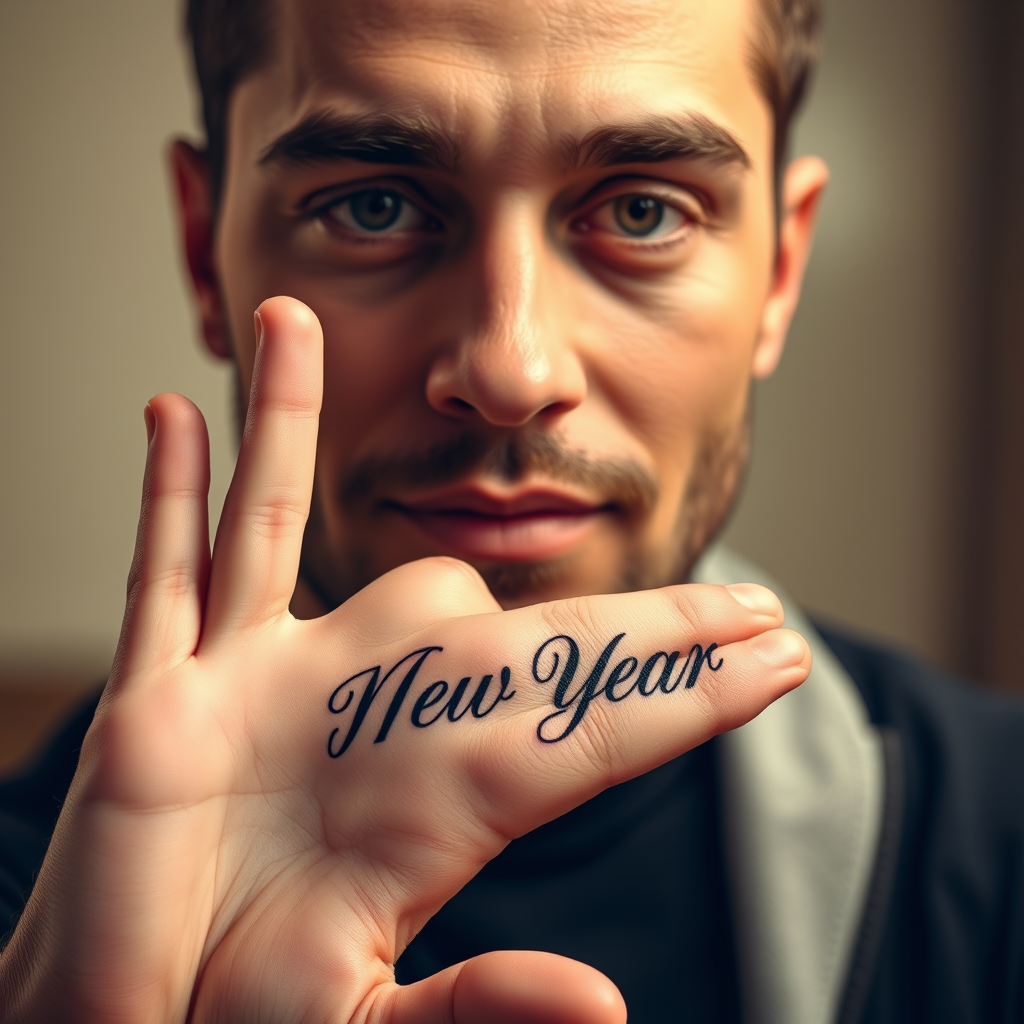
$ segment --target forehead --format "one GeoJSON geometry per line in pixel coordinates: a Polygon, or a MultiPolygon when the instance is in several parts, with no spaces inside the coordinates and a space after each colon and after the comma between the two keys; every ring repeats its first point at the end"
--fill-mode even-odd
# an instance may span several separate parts
{"type": "Polygon", "coordinates": [[[423,112],[452,132],[465,152],[505,150],[509,158],[570,133],[648,114],[701,113],[727,128],[750,154],[755,165],[771,163],[771,115],[748,66],[755,0],[475,0],[278,0],[272,61],[240,85],[232,107],[248,110],[253,146],[267,143],[310,114],[324,109],[346,114],[423,112]]]}

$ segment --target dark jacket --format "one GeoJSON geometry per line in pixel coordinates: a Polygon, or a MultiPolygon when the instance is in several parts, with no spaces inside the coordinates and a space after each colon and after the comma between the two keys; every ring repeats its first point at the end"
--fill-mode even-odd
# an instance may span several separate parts
{"type": "Polygon", "coordinates": [[[1024,1019],[1024,703],[963,684],[902,655],[864,644],[832,629],[818,629],[856,683],[874,724],[888,731],[890,759],[898,770],[890,776],[885,830],[843,1009],[842,1024],[924,1021],[954,1024],[1020,1024],[1024,1019]]]}

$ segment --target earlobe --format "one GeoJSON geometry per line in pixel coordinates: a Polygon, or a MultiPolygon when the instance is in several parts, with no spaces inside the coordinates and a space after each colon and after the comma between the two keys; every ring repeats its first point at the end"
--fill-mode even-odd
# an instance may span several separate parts
{"type": "Polygon", "coordinates": [[[828,169],[821,159],[808,156],[793,161],[786,169],[782,192],[778,248],[771,289],[762,314],[761,328],[752,363],[752,374],[756,379],[770,376],[776,368],[781,357],[789,327],[798,303],[805,269],[811,250],[818,211],[828,179],[828,169]]]}
{"type": "Polygon", "coordinates": [[[179,139],[172,142],[168,154],[175,195],[180,240],[200,322],[200,330],[207,349],[218,358],[229,359],[233,356],[227,319],[214,257],[215,214],[209,166],[206,154],[186,141],[179,139]]]}

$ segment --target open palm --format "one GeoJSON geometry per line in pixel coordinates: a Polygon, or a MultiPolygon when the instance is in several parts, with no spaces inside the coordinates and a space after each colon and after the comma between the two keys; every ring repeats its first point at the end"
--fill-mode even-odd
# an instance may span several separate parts
{"type": "Polygon", "coordinates": [[[211,559],[206,529],[208,449],[202,416],[186,399],[166,394],[151,402],[151,437],[139,537],[118,657],[32,900],[0,964],[0,1021],[261,1022],[613,1022],[625,1017],[613,985],[590,968],[546,953],[490,953],[404,989],[393,981],[393,963],[428,918],[511,840],[598,793],[749,719],[807,675],[810,659],[802,639],[780,627],[782,607],[763,587],[684,586],[628,595],[584,598],[503,612],[472,568],[450,559],[428,559],[393,570],[325,617],[300,622],[288,612],[311,491],[321,390],[322,340],[316,317],[297,301],[281,298],[264,302],[250,408],[239,458],[211,559]]]}

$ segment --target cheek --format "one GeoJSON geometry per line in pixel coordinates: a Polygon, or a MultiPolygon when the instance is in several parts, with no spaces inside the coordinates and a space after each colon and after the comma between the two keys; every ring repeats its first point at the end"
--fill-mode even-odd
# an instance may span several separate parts
{"type": "Polygon", "coordinates": [[[323,323],[325,340],[325,393],[322,423],[324,442],[338,454],[357,455],[367,450],[394,449],[404,435],[407,440],[410,422],[421,416],[426,405],[423,393],[423,358],[407,314],[400,303],[387,308],[366,309],[326,296],[314,306],[323,323]]]}
{"type": "Polygon", "coordinates": [[[273,261],[267,259],[264,241],[254,230],[261,218],[243,215],[247,198],[243,185],[231,181],[226,184],[215,244],[215,258],[230,329],[235,359],[241,379],[243,399],[247,406],[255,357],[254,312],[264,299],[281,294],[292,294],[284,288],[276,286],[280,275],[273,261]]]}
{"type": "Polygon", "coordinates": [[[393,432],[424,403],[421,383],[423,372],[412,329],[417,317],[401,301],[380,305],[352,298],[344,280],[335,274],[313,273],[290,262],[285,248],[268,245],[267,241],[227,223],[219,246],[224,292],[234,337],[235,351],[246,396],[250,387],[255,351],[251,312],[267,297],[283,294],[299,299],[316,313],[324,332],[324,400],[318,446],[328,466],[393,432]]]}
{"type": "Polygon", "coordinates": [[[601,337],[600,352],[595,354],[595,383],[660,464],[685,462],[700,436],[732,429],[744,414],[753,358],[768,281],[766,273],[744,265],[724,246],[704,254],[701,266],[691,268],[686,276],[652,290],[643,303],[617,304],[606,293],[594,311],[591,337],[601,337]]]}

